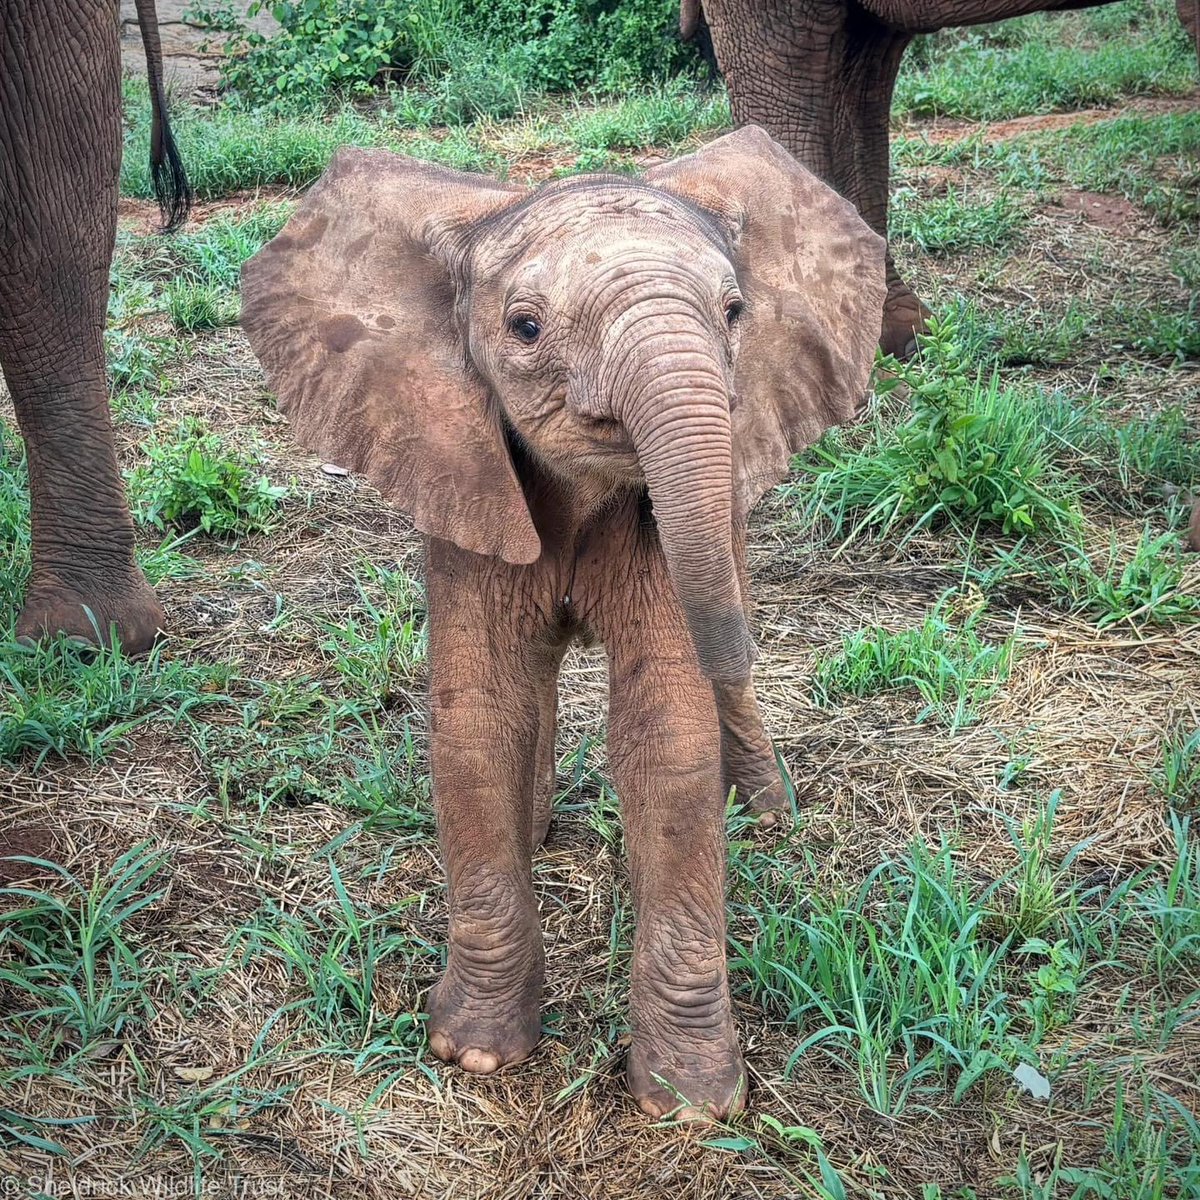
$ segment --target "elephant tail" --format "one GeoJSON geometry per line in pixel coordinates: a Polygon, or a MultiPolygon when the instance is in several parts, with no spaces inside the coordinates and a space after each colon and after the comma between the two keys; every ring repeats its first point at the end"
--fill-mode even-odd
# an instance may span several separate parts
{"type": "Polygon", "coordinates": [[[152,114],[150,154],[150,165],[153,188],[163,219],[163,232],[172,232],[184,222],[192,205],[193,193],[168,121],[163,75],[161,42],[154,0],[134,0],[145,52],[152,114]]]}
{"type": "Polygon", "coordinates": [[[701,0],[681,0],[679,29],[681,39],[686,42],[692,41],[698,31],[702,19],[701,0]]]}

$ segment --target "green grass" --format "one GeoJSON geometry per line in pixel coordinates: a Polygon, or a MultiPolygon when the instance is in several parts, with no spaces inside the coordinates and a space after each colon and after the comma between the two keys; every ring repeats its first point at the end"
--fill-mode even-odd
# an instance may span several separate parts
{"type": "Polygon", "coordinates": [[[893,192],[890,203],[889,232],[892,239],[902,246],[908,244],[930,254],[941,256],[957,255],[976,248],[999,248],[1007,244],[1026,220],[1026,215],[1019,203],[1002,193],[987,201],[964,193],[922,198],[911,188],[901,188],[893,192]]]}
{"type": "MultiPolygon", "coordinates": [[[[327,117],[272,117],[222,108],[208,110],[181,108],[173,117],[173,127],[196,195],[206,200],[263,187],[304,188],[322,173],[336,149],[343,145],[392,149],[462,170],[497,172],[503,165],[496,153],[483,150],[467,129],[457,128],[439,136],[411,137],[402,126],[371,118],[348,108],[327,117]]],[[[135,122],[127,135],[120,184],[124,195],[147,198],[153,195],[148,166],[149,124],[135,122]]]]}
{"type": "MultiPolygon", "coordinates": [[[[903,857],[885,857],[855,888],[830,890],[825,868],[811,851],[799,853],[799,867],[790,856],[733,835],[730,964],[734,986],[775,1018],[796,1028],[792,1067],[808,1054],[824,1053],[857,1082],[862,1099],[875,1111],[893,1118],[930,1104],[939,1093],[956,1105],[974,1088],[993,1104],[1012,1086],[1011,1069],[1024,1062],[1048,1074],[1052,1088],[1067,1062],[1049,1036],[1070,1023],[1077,1006],[1117,963],[1124,977],[1167,978],[1183,964],[1200,964],[1200,860],[1185,821],[1172,823],[1177,855],[1165,878],[1157,867],[1137,872],[1113,888],[1093,885],[1077,867],[1086,844],[1056,855],[1053,850],[1058,797],[1052,797],[1011,833],[1016,862],[1006,874],[982,885],[972,877],[968,859],[946,841],[933,848],[917,840],[903,857]]],[[[1177,1030],[1200,993],[1163,1018],[1177,1030]]]]}
{"type": "Polygon", "coordinates": [[[233,934],[230,957],[243,966],[263,957],[281,962],[296,997],[275,1013],[270,1023],[293,1024],[296,1016],[319,1038],[327,1053],[353,1058],[360,1069],[368,1063],[391,1067],[420,1061],[424,1047],[423,1023],[413,996],[408,1010],[394,1010],[394,985],[411,977],[418,964],[432,971],[440,959],[440,948],[396,930],[405,907],[425,899],[416,895],[382,913],[363,911],[351,898],[337,866],[329,859],[329,898],[294,912],[269,901],[253,921],[233,934]]]}
{"type": "Polygon", "coordinates": [[[341,621],[323,620],[321,649],[334,665],[351,694],[377,697],[385,706],[395,701],[413,684],[426,652],[422,588],[420,583],[401,568],[388,572],[365,565],[354,579],[359,592],[359,605],[341,621]],[[379,603],[371,596],[368,581],[384,592],[379,603]]]}
{"type": "MultiPolygon", "coordinates": [[[[69,1078],[74,1066],[96,1052],[98,1043],[126,1037],[131,1028],[153,1019],[157,1012],[153,998],[159,973],[147,967],[137,933],[138,915],[163,899],[165,892],[165,854],[143,843],[122,854],[108,870],[81,881],[55,862],[30,860],[50,883],[40,887],[31,885],[0,888],[5,903],[0,915],[0,981],[9,996],[9,1018],[0,1029],[0,1042],[19,1052],[26,1065],[17,1076],[59,1071],[69,1078]]],[[[7,1084],[17,1081],[11,1072],[5,1072],[7,1084]]]]}
{"type": "Polygon", "coordinates": [[[948,593],[917,628],[894,632],[877,627],[843,635],[840,650],[832,655],[818,655],[813,672],[814,699],[825,706],[849,696],[864,697],[891,690],[916,690],[924,705],[917,717],[918,723],[931,715],[955,731],[978,720],[984,705],[1008,678],[1019,638],[1015,631],[1000,641],[986,639],[978,630],[985,611],[979,607],[963,616],[954,612],[957,593],[948,593]]]}
{"type": "Polygon", "coordinates": [[[1058,605],[1086,615],[1101,629],[1120,623],[1134,626],[1190,624],[1200,620],[1200,591],[1196,586],[1196,572],[1189,572],[1189,559],[1180,549],[1180,534],[1172,530],[1154,533],[1148,525],[1130,550],[1121,546],[1113,534],[1107,552],[1089,554],[1081,545],[1063,544],[1060,556],[1036,560],[1036,571],[1049,587],[1058,605]]]}
{"type": "Polygon", "coordinates": [[[1162,758],[1161,766],[1155,780],[1155,786],[1167,804],[1174,809],[1195,814],[1200,812],[1200,728],[1192,730],[1179,729],[1164,739],[1161,752],[1162,758]]]}
{"type": "Polygon", "coordinates": [[[227,447],[219,436],[206,430],[196,421],[187,422],[168,440],[153,437],[142,444],[146,461],[128,474],[131,504],[138,520],[165,530],[168,526],[186,531],[198,528],[211,535],[228,536],[268,531],[278,518],[280,506],[289,493],[288,487],[272,484],[262,472],[258,454],[227,447]]]}
{"type": "Polygon", "coordinates": [[[21,603],[30,568],[30,537],[27,465],[22,441],[4,420],[0,418],[0,546],[6,550],[0,558],[0,638],[10,637],[15,626],[16,613],[21,603]]]}
{"type": "Polygon", "coordinates": [[[1163,485],[1186,490],[1200,483],[1200,433],[1182,408],[1174,407],[1150,411],[1125,420],[1116,420],[1105,412],[1102,402],[1061,395],[1045,398],[1038,407],[1040,418],[1059,443],[1063,454],[1078,467],[1116,480],[1125,491],[1149,492],[1154,489],[1161,498],[1163,485]]]}
{"type": "Polygon", "coordinates": [[[129,659],[118,645],[80,650],[61,639],[35,647],[11,642],[0,644],[0,763],[32,758],[35,768],[49,756],[65,757],[74,752],[96,761],[124,742],[129,732],[149,722],[177,723],[194,709],[216,702],[229,674],[228,667],[187,663],[167,658],[159,646],[141,660],[129,659]]]}
{"type": "Polygon", "coordinates": [[[875,390],[884,392],[901,382],[909,387],[911,414],[891,421],[883,408],[874,409],[863,431],[831,432],[799,461],[800,478],[788,488],[804,523],[823,516],[848,543],[868,531],[879,537],[949,524],[966,531],[982,524],[998,526],[1003,533],[1057,534],[1073,529],[1078,519],[1071,483],[1055,467],[1053,443],[1024,392],[1001,384],[998,374],[988,377],[970,365],[962,348],[957,319],[951,314],[920,337],[920,359],[906,364],[884,360],[892,379],[875,390]]]}
{"type": "Polygon", "coordinates": [[[958,141],[934,142],[912,136],[892,139],[892,159],[901,174],[908,168],[925,166],[964,167],[988,173],[994,186],[1028,191],[1045,200],[1064,184],[1089,191],[1119,195],[1151,211],[1165,226],[1194,222],[1200,215],[1197,186],[1197,150],[1200,146],[1200,113],[1187,112],[1120,117],[1058,130],[1027,133],[1005,141],[989,141],[983,131],[958,141]]]}
{"type": "Polygon", "coordinates": [[[1168,0],[1157,0],[1137,14],[1130,13],[1119,35],[1089,28],[1089,20],[1039,14],[979,29],[948,30],[938,36],[934,53],[917,46],[902,66],[893,104],[894,116],[949,116],[982,120],[998,120],[1034,113],[1111,104],[1130,96],[1187,93],[1195,84],[1195,54],[1168,0]]]}
{"type": "Polygon", "coordinates": [[[167,310],[174,325],[179,329],[191,332],[213,329],[238,323],[238,311],[236,303],[231,301],[221,290],[210,285],[196,284],[185,282],[173,282],[166,288],[165,301],[167,310]]]}

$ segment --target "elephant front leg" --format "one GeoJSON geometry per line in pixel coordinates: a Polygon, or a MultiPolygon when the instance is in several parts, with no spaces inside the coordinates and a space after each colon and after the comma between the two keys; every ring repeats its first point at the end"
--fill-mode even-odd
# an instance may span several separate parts
{"type": "Polygon", "coordinates": [[[685,628],[675,633],[675,652],[658,647],[647,656],[614,652],[612,657],[609,750],[624,817],[636,917],[631,986],[632,1037],[627,1068],[629,1087],[642,1110],[653,1117],[709,1115],[722,1118],[742,1108],[747,1079],[733,1024],[725,957],[725,855],[720,736],[713,690],[691,659],[685,628]]]}
{"type": "Polygon", "coordinates": [[[479,621],[463,614],[458,596],[452,601],[461,612],[443,622],[441,599],[430,586],[430,620],[432,772],[439,841],[447,877],[449,908],[447,970],[428,998],[428,1037],[433,1054],[473,1072],[488,1073],[527,1057],[539,1039],[544,955],[531,877],[532,799],[539,711],[530,683],[533,673],[524,650],[508,638],[487,638],[479,621]]]}

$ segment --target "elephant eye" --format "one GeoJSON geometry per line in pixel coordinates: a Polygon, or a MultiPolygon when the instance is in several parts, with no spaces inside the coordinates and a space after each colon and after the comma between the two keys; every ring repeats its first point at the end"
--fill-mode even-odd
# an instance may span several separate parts
{"type": "Polygon", "coordinates": [[[537,320],[527,315],[517,315],[508,321],[508,326],[511,331],[518,339],[527,344],[531,344],[536,341],[541,331],[541,326],[537,320]]]}
{"type": "Polygon", "coordinates": [[[740,300],[732,300],[725,306],[725,313],[727,324],[731,327],[736,324],[744,309],[744,302],[740,300]]]}

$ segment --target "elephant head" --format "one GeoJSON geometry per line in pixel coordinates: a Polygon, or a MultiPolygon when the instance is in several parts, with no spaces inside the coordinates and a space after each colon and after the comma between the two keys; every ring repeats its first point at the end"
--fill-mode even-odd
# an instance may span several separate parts
{"type": "Polygon", "coordinates": [[[863,394],[880,328],[884,286],[884,244],[843,200],[758,129],[748,127],[636,179],[584,175],[532,191],[443,169],[382,151],[341,150],[281,234],[243,268],[244,328],[302,442],[367,477],[427,534],[517,565],[534,563],[543,551],[513,460],[514,446],[556,477],[605,489],[647,488],[669,570],[705,671],[711,678],[744,679],[753,660],[734,559],[731,531],[763,491],[786,473],[789,455],[853,414],[863,394]]]}

